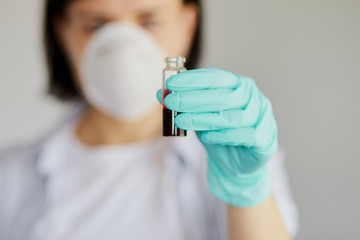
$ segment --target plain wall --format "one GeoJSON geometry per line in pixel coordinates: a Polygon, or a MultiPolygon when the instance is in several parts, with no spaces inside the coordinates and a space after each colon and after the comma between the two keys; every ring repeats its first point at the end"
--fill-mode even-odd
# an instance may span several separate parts
{"type": "MultiPolygon", "coordinates": [[[[360,176],[360,155],[358,147],[360,143],[360,107],[360,0],[312,0],[292,1],[278,0],[270,1],[248,0],[244,1],[234,0],[223,1],[215,0],[204,1],[206,26],[204,36],[205,41],[202,66],[228,69],[236,73],[252,76],[263,92],[272,100],[279,127],[280,143],[287,151],[287,163],[294,196],[299,206],[301,221],[301,231],[297,239],[301,240],[314,239],[360,239],[360,194],[359,190],[360,176]]],[[[41,20],[42,0],[0,0],[0,149],[15,142],[26,142],[44,133],[54,125],[63,114],[66,108],[45,95],[46,80],[41,48],[41,20]]]]}

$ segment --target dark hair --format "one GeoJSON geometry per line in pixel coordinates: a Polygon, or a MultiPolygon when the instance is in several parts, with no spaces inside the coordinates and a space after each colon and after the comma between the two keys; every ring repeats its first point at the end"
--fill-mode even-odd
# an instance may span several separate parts
{"type": "MultiPolygon", "coordinates": [[[[81,94],[77,86],[66,55],[60,45],[54,30],[53,21],[55,17],[63,15],[68,4],[75,0],[47,0],[45,8],[44,43],[47,64],[49,77],[48,89],[48,93],[55,96],[60,100],[66,101],[81,98],[81,94]]],[[[201,7],[200,0],[184,0],[184,4],[193,3],[197,5],[199,10],[197,27],[186,65],[188,69],[192,69],[196,67],[200,56],[201,34],[201,7]]]]}

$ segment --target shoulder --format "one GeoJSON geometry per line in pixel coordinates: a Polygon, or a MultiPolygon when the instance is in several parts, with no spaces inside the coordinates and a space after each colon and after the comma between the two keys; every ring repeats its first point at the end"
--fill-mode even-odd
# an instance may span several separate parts
{"type": "Polygon", "coordinates": [[[31,175],[34,175],[36,171],[36,159],[40,152],[42,141],[38,141],[28,144],[21,144],[6,148],[6,149],[0,152],[0,197],[4,192],[8,195],[8,191],[12,191],[11,189],[15,187],[19,188],[23,188],[22,185],[26,185],[31,175]]]}
{"type": "Polygon", "coordinates": [[[51,131],[29,143],[23,143],[10,146],[0,151],[0,176],[5,173],[10,174],[12,169],[17,168],[17,173],[23,168],[33,164],[37,157],[40,153],[44,145],[56,134],[61,130],[61,128],[74,118],[81,112],[84,107],[84,103],[75,103],[69,107],[68,114],[60,121],[55,125],[51,131]]]}
{"type": "Polygon", "coordinates": [[[34,190],[34,188],[41,188],[43,180],[42,177],[37,168],[37,161],[39,158],[46,143],[55,135],[82,109],[82,105],[74,104],[74,106],[70,108],[70,113],[65,116],[52,130],[36,140],[29,143],[13,145],[0,152],[0,201],[12,200],[11,198],[19,199],[25,195],[23,194],[28,194],[30,190],[34,190]]]}
{"type": "Polygon", "coordinates": [[[9,147],[8,147],[0,152],[0,176],[9,175],[12,170],[18,170],[14,172],[18,172],[26,166],[32,165],[31,161],[35,158],[39,151],[41,144],[40,140],[29,144],[20,144],[9,147]]]}
{"type": "Polygon", "coordinates": [[[28,145],[19,145],[8,148],[0,153],[0,235],[5,236],[13,236],[22,232],[27,232],[32,220],[40,211],[44,198],[44,182],[40,175],[36,172],[36,161],[39,150],[40,143],[36,142],[28,145]],[[14,229],[22,229],[15,233],[14,229]],[[26,222],[28,224],[21,225],[26,222]]]}
{"type": "Polygon", "coordinates": [[[13,229],[21,229],[25,236],[34,219],[41,214],[45,199],[46,191],[46,176],[41,171],[38,164],[45,147],[52,138],[61,131],[62,127],[70,121],[74,115],[73,111],[61,121],[52,130],[42,137],[30,143],[13,145],[0,152],[0,235],[8,233],[10,237],[14,235],[13,229]]]}

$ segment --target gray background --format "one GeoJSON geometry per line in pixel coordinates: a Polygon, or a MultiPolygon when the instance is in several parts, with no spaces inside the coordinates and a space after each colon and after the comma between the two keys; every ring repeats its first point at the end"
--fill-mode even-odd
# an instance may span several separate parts
{"type": "MultiPolygon", "coordinates": [[[[360,0],[309,0],[295,1],[275,0],[271,1],[261,0],[230,0],[226,1],[208,0],[205,5],[205,20],[206,24],[204,52],[202,66],[224,68],[240,74],[252,76],[266,95],[272,100],[279,127],[281,144],[286,148],[288,159],[287,165],[294,195],[300,209],[301,223],[301,231],[297,239],[360,239],[360,194],[359,189],[360,177],[359,128],[360,78],[360,0]]],[[[0,0],[0,149],[15,142],[26,142],[44,133],[56,123],[67,107],[60,104],[43,94],[46,83],[41,48],[41,14],[42,0],[0,0]]]]}

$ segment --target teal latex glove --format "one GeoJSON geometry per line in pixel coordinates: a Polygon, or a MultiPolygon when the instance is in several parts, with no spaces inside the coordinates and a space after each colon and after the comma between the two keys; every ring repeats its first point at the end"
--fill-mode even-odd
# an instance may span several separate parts
{"type": "MultiPolygon", "coordinates": [[[[180,73],[169,78],[166,83],[168,89],[174,92],[165,97],[164,103],[167,108],[181,113],[176,116],[175,123],[179,129],[194,130],[197,136],[206,149],[208,156],[208,171],[207,175],[209,188],[214,195],[231,205],[244,207],[258,205],[267,199],[271,193],[271,186],[267,167],[267,163],[276,152],[278,147],[277,134],[277,125],[273,115],[271,103],[260,91],[251,78],[236,75],[228,71],[216,69],[197,69],[180,73]]],[[[160,102],[162,97],[160,89],[156,94],[160,102]]]]}

